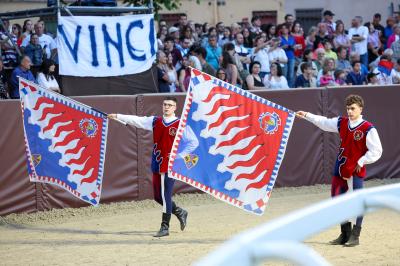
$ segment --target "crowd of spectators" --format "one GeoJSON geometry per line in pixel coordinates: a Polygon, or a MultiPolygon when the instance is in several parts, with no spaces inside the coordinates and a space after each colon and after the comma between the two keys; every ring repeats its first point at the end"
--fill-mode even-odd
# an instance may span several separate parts
{"type": "Polygon", "coordinates": [[[38,21],[34,24],[30,19],[25,20],[22,27],[17,23],[10,25],[9,20],[3,19],[0,29],[0,98],[5,99],[9,98],[14,99],[19,99],[18,77],[22,77],[33,82],[37,83],[50,90],[61,92],[56,78],[57,52],[56,44],[54,37],[45,32],[45,23],[42,21],[38,21]]]}
{"type": "Polygon", "coordinates": [[[384,85],[400,83],[400,15],[396,13],[386,19],[386,26],[381,25],[381,15],[377,12],[370,21],[365,23],[360,15],[352,19],[350,28],[346,29],[344,21],[334,20],[335,14],[329,10],[325,10],[321,22],[304,32],[301,22],[297,21],[292,14],[286,14],[284,23],[278,25],[270,24],[262,24],[260,17],[253,17],[250,23],[236,23],[226,27],[222,21],[213,26],[208,23],[200,24],[187,19],[187,15],[182,14],[177,24],[167,25],[166,21],[159,21],[157,38],[159,50],[157,57],[157,67],[160,92],[181,92],[187,90],[190,76],[189,66],[193,67],[232,84],[249,90],[360,85],[384,85]]]}
{"type": "MultiPolygon", "coordinates": [[[[255,16],[251,19],[251,23],[233,23],[230,27],[219,21],[214,27],[208,23],[200,24],[187,19],[187,15],[182,14],[177,24],[167,25],[166,21],[159,21],[157,32],[158,51],[156,65],[160,92],[183,92],[187,90],[190,79],[190,66],[244,89],[275,89],[359,85],[383,85],[400,83],[400,14],[396,13],[386,19],[386,26],[381,25],[381,15],[378,13],[373,16],[371,21],[364,23],[362,16],[356,16],[352,19],[350,28],[346,29],[344,21],[334,20],[335,14],[326,9],[321,22],[304,32],[301,22],[297,21],[292,14],[286,14],[284,23],[276,25],[272,24],[262,24],[261,19],[255,16]]],[[[22,26],[17,23],[10,25],[9,21],[3,19],[0,28],[0,99],[19,98],[17,77],[21,76],[54,91],[61,92],[57,78],[57,49],[54,37],[46,33],[44,21],[33,22],[29,19],[25,20],[22,26]]]]}

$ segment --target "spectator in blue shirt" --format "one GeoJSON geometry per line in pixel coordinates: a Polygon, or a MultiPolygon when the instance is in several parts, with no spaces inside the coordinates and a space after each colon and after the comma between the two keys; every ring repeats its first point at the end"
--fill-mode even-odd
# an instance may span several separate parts
{"type": "Polygon", "coordinates": [[[35,78],[30,70],[32,64],[30,58],[26,55],[22,57],[20,65],[14,69],[11,76],[11,80],[10,85],[11,83],[11,88],[10,97],[13,99],[19,99],[20,95],[19,94],[19,86],[18,77],[21,77],[36,83],[36,79],[35,78]]]}
{"type": "Polygon", "coordinates": [[[294,84],[294,78],[295,58],[294,51],[297,46],[296,45],[294,37],[289,34],[289,25],[286,24],[282,24],[280,29],[281,35],[280,40],[281,38],[281,48],[284,50],[286,55],[288,59],[287,65],[284,67],[283,72],[288,82],[289,87],[293,88],[294,84]]]}
{"type": "Polygon", "coordinates": [[[361,71],[361,62],[359,61],[354,61],[352,65],[353,69],[354,70],[349,73],[348,72],[346,83],[352,85],[365,85],[366,83],[366,77],[361,71]]]}
{"type": "Polygon", "coordinates": [[[208,41],[210,42],[209,43],[206,47],[207,54],[206,59],[207,63],[211,65],[214,69],[219,69],[219,60],[222,55],[222,48],[218,46],[217,40],[217,36],[215,35],[210,35],[208,41]]]}

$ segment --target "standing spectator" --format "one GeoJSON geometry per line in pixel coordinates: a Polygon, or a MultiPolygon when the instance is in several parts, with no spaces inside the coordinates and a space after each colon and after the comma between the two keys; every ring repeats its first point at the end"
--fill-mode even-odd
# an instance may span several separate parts
{"type": "Polygon", "coordinates": [[[336,29],[336,23],[333,22],[333,16],[335,16],[336,15],[332,12],[333,11],[327,10],[323,12],[323,18],[322,23],[325,23],[327,26],[327,30],[329,38],[332,39],[335,31],[336,29]]]}
{"type": "Polygon", "coordinates": [[[316,36],[318,31],[318,28],[314,26],[311,26],[309,30],[306,39],[305,38],[306,49],[310,49],[314,51],[314,44],[316,40],[316,36]]]}
{"type": "Polygon", "coordinates": [[[41,68],[41,72],[39,72],[37,76],[37,80],[38,84],[47,89],[53,91],[60,93],[61,93],[61,91],[58,83],[54,75],[55,71],[55,63],[54,61],[49,59],[45,59],[42,64],[41,68]]]}
{"type": "Polygon", "coordinates": [[[3,60],[3,67],[7,80],[10,80],[11,75],[14,69],[18,64],[17,51],[17,36],[13,34],[8,32],[9,26],[9,21],[5,19],[3,21],[4,26],[2,29],[0,24],[0,40],[2,40],[0,43],[2,62],[3,60]]]}
{"type": "Polygon", "coordinates": [[[281,35],[281,47],[285,52],[288,60],[286,66],[283,70],[285,76],[288,82],[289,87],[293,88],[294,84],[294,76],[295,60],[295,56],[294,52],[296,48],[296,46],[295,39],[289,34],[290,24],[282,24],[281,27],[280,31],[281,35]]]}
{"type": "Polygon", "coordinates": [[[232,37],[234,37],[238,34],[241,33],[242,29],[242,27],[237,23],[232,23],[231,26],[232,37]]]}
{"type": "Polygon", "coordinates": [[[3,70],[3,63],[0,57],[0,99],[6,99],[8,98],[7,85],[8,85],[7,83],[6,76],[3,70]]]}
{"type": "Polygon", "coordinates": [[[278,37],[277,37],[270,40],[270,45],[271,45],[268,52],[269,62],[272,63],[278,63],[281,67],[283,70],[286,66],[288,61],[288,59],[285,52],[280,46],[281,39],[278,37]]]}
{"type": "Polygon", "coordinates": [[[16,38],[16,43],[18,47],[20,47],[22,42],[22,28],[20,24],[16,23],[17,24],[13,24],[12,26],[11,37],[12,35],[15,40],[16,38]]]}
{"type": "Polygon", "coordinates": [[[288,83],[284,75],[283,74],[281,66],[277,63],[272,63],[270,67],[271,73],[271,74],[264,77],[263,82],[268,89],[287,89],[289,88],[288,83]]]}
{"type": "Polygon", "coordinates": [[[158,50],[157,55],[157,66],[158,84],[158,88],[159,92],[164,93],[168,93],[170,92],[170,88],[169,86],[171,82],[170,81],[167,71],[167,67],[166,65],[168,60],[166,55],[162,50],[158,50]]]}
{"type": "Polygon", "coordinates": [[[256,16],[253,16],[251,20],[251,24],[250,31],[251,32],[253,37],[254,37],[262,33],[261,26],[261,21],[260,17],[256,16]]]}
{"type": "Polygon", "coordinates": [[[191,46],[191,40],[183,36],[179,38],[179,43],[175,44],[175,46],[179,51],[181,54],[181,56],[184,56],[188,54],[190,46],[191,46]]]}
{"type": "Polygon", "coordinates": [[[299,65],[303,56],[303,53],[306,47],[303,30],[299,21],[295,21],[292,28],[291,33],[295,41],[295,50],[294,52],[296,61],[296,65],[299,65]]]}
{"type": "Polygon", "coordinates": [[[10,98],[15,99],[19,99],[20,95],[19,94],[19,86],[18,77],[21,77],[36,83],[36,79],[35,78],[30,70],[31,66],[31,61],[29,57],[27,56],[23,56],[21,60],[21,61],[20,65],[13,70],[10,83],[11,83],[11,87],[10,98]]]}
{"type": "Polygon", "coordinates": [[[387,47],[390,48],[391,48],[392,43],[399,40],[400,38],[400,24],[395,24],[392,29],[393,29],[393,33],[389,36],[387,43],[387,47]]]}
{"type": "Polygon", "coordinates": [[[229,80],[227,82],[233,85],[237,84],[239,79],[240,79],[237,67],[234,60],[234,54],[235,52],[233,43],[229,43],[224,46],[224,50],[222,54],[222,59],[221,66],[225,71],[227,80],[229,80]]]}
{"type": "Polygon", "coordinates": [[[218,42],[219,46],[223,46],[227,43],[232,43],[233,41],[231,30],[229,27],[225,27],[224,30],[223,36],[218,42]]]}
{"type": "MultiPolygon", "coordinates": [[[[49,59],[54,57],[57,51],[57,49],[56,44],[52,37],[44,33],[44,24],[43,24],[39,22],[34,25],[35,32],[39,38],[39,43],[44,50],[45,56],[46,54],[45,58],[49,59]]],[[[30,42],[30,36],[27,36],[23,41],[21,47],[26,47],[30,42]]]]}
{"type": "Polygon", "coordinates": [[[171,94],[172,93],[181,91],[179,88],[179,83],[176,70],[173,64],[173,59],[171,54],[169,53],[166,54],[167,57],[166,70],[168,76],[169,82],[169,86],[171,94]]]}
{"type": "Polygon", "coordinates": [[[209,65],[205,59],[207,55],[207,52],[205,48],[203,47],[197,47],[194,51],[195,56],[199,59],[202,69],[202,71],[210,75],[215,76],[216,72],[216,71],[210,64],[209,65]]]}
{"type": "Polygon", "coordinates": [[[397,41],[392,43],[392,49],[391,49],[393,52],[392,57],[392,61],[396,62],[396,61],[400,59],[400,40],[397,41]]]}
{"type": "Polygon", "coordinates": [[[270,73],[270,70],[269,65],[270,67],[269,52],[270,49],[269,44],[272,42],[265,42],[263,38],[261,36],[257,36],[255,39],[255,45],[256,45],[253,50],[252,55],[253,61],[257,61],[260,62],[261,66],[261,70],[260,75],[263,79],[266,74],[270,73]]]}
{"type": "Polygon", "coordinates": [[[250,54],[251,50],[247,49],[249,48],[244,47],[244,40],[242,32],[235,35],[235,42],[234,40],[236,54],[238,55],[240,60],[243,65],[244,70],[245,69],[249,69],[247,65],[251,62],[250,58],[250,54]]]}
{"type": "Polygon", "coordinates": [[[301,64],[300,69],[302,74],[301,74],[296,78],[295,87],[298,88],[304,88],[317,87],[317,83],[313,73],[313,67],[311,63],[309,62],[305,62],[301,64]]]}
{"type": "Polygon", "coordinates": [[[375,13],[377,14],[374,14],[372,23],[375,29],[376,30],[378,31],[381,43],[382,43],[382,45],[386,43],[387,40],[386,39],[384,35],[384,32],[385,28],[380,24],[381,20],[381,14],[379,13],[375,13]]]}
{"type": "Polygon", "coordinates": [[[326,40],[331,41],[332,39],[331,40],[328,34],[327,27],[328,26],[324,23],[320,22],[319,24],[318,22],[318,30],[317,34],[315,38],[314,45],[314,50],[318,48],[322,47],[322,42],[326,40]]]}
{"type": "Polygon", "coordinates": [[[218,69],[219,67],[219,61],[222,54],[222,48],[218,46],[217,40],[217,36],[215,35],[211,35],[208,40],[208,44],[206,47],[207,54],[206,59],[207,63],[211,65],[214,69],[218,69]]]}
{"type": "Polygon", "coordinates": [[[287,25],[288,29],[291,29],[293,25],[294,20],[295,20],[293,15],[291,14],[286,14],[284,18],[285,22],[285,24],[289,24],[287,25]]]}
{"type": "Polygon", "coordinates": [[[195,40],[193,36],[193,32],[192,28],[188,25],[187,25],[183,27],[181,32],[180,33],[180,39],[183,38],[189,40],[189,46],[192,46],[195,42],[195,40]]]}
{"type": "Polygon", "coordinates": [[[175,68],[178,69],[181,67],[181,64],[183,60],[181,52],[177,49],[175,45],[174,40],[172,37],[166,37],[164,43],[164,50],[172,55],[173,59],[173,63],[175,68]]]}
{"type": "Polygon", "coordinates": [[[25,20],[22,28],[22,42],[24,38],[30,35],[33,33],[33,24],[31,20],[30,19],[26,19],[28,20],[25,20]]]}
{"type": "Polygon", "coordinates": [[[181,90],[181,91],[186,92],[189,84],[190,83],[186,82],[190,80],[191,72],[190,68],[189,67],[189,61],[188,56],[184,56],[182,62],[182,66],[179,70],[178,72],[179,82],[179,86],[181,90]]]}
{"type": "Polygon", "coordinates": [[[181,13],[179,19],[179,28],[182,29],[183,29],[184,26],[187,26],[188,22],[187,18],[187,14],[183,13],[181,13]]]}
{"type": "Polygon", "coordinates": [[[379,52],[382,51],[382,45],[380,41],[379,34],[379,32],[375,30],[375,29],[372,23],[369,22],[364,25],[368,28],[369,32],[368,41],[368,61],[371,62],[375,60],[379,56],[379,52]]]}
{"type": "Polygon", "coordinates": [[[365,85],[367,81],[366,78],[366,76],[362,74],[361,69],[361,62],[356,62],[358,61],[352,63],[353,70],[349,73],[347,75],[346,83],[350,85],[365,85]]]}
{"type": "Polygon", "coordinates": [[[348,35],[351,41],[352,45],[352,51],[357,52],[360,56],[360,60],[363,65],[367,67],[368,67],[368,51],[367,47],[368,41],[368,28],[364,26],[362,26],[362,17],[360,16],[356,16],[352,21],[352,26],[349,30],[349,31],[348,35]]]}
{"type": "Polygon", "coordinates": [[[273,38],[277,37],[276,30],[276,25],[272,24],[268,24],[266,28],[267,40],[267,41],[272,39],[273,38]]]}
{"type": "Polygon", "coordinates": [[[180,36],[180,32],[179,28],[173,26],[168,29],[169,38],[170,36],[173,40],[175,44],[179,43],[180,36]]]}
{"type": "Polygon", "coordinates": [[[344,23],[340,20],[338,21],[337,22],[336,27],[335,36],[333,40],[334,48],[337,49],[340,47],[345,47],[343,48],[350,49],[351,47],[351,43],[350,39],[346,33],[345,30],[344,23]]]}
{"type": "Polygon", "coordinates": [[[32,64],[31,70],[34,75],[36,75],[40,68],[41,68],[43,60],[43,50],[39,43],[39,39],[37,35],[38,34],[33,33],[30,37],[30,43],[26,46],[24,51],[26,55],[30,57],[32,64]]]}
{"type": "Polygon", "coordinates": [[[253,38],[251,36],[249,29],[245,28],[244,27],[242,32],[244,40],[243,45],[247,48],[252,48],[253,46],[253,38]]]}
{"type": "Polygon", "coordinates": [[[344,47],[339,47],[337,51],[338,58],[336,62],[336,69],[341,70],[343,70],[345,73],[349,73],[351,70],[352,72],[352,67],[350,63],[347,59],[347,49],[344,47]]]}
{"type": "Polygon", "coordinates": [[[158,49],[164,49],[164,44],[165,38],[166,38],[168,34],[168,30],[167,26],[163,26],[165,25],[159,27],[159,30],[157,34],[157,39],[158,49]]]}
{"type": "Polygon", "coordinates": [[[261,65],[260,62],[256,61],[255,61],[250,64],[250,74],[246,77],[246,81],[247,87],[249,90],[257,90],[266,89],[266,88],[259,74],[261,69],[261,65]]]}
{"type": "Polygon", "coordinates": [[[218,41],[223,38],[224,32],[225,27],[223,22],[218,22],[216,25],[216,26],[218,41]]]}
{"type": "MultiPolygon", "coordinates": [[[[388,40],[389,36],[391,36],[393,32],[392,27],[396,24],[394,18],[392,17],[388,17],[386,21],[386,25],[387,24],[384,30],[384,31],[383,35],[384,33],[385,40],[388,40]]],[[[383,43],[385,44],[385,48],[391,48],[386,46],[387,42],[383,43]]]]}
{"type": "Polygon", "coordinates": [[[207,34],[203,36],[203,38],[201,42],[201,46],[204,47],[206,47],[209,41],[209,36],[213,35],[217,36],[217,31],[215,27],[210,27],[207,34]]]}

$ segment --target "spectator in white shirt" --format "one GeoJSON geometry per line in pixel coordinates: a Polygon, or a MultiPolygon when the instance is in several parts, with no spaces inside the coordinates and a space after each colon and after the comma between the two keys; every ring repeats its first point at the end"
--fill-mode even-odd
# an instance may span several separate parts
{"type": "Polygon", "coordinates": [[[42,66],[41,72],[38,73],[37,78],[38,84],[47,89],[53,91],[60,93],[61,93],[61,91],[58,83],[54,75],[55,71],[55,64],[53,60],[47,59],[43,61],[42,66]]]}
{"type": "Polygon", "coordinates": [[[369,31],[367,27],[363,26],[362,25],[362,18],[361,16],[357,16],[351,21],[352,26],[349,30],[348,34],[350,41],[351,39],[352,47],[352,52],[356,52],[360,55],[360,59],[361,63],[368,67],[368,41],[369,31]]]}

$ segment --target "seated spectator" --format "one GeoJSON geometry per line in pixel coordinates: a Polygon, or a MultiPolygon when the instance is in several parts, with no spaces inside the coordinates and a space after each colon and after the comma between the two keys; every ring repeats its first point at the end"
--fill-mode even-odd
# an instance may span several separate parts
{"type": "Polygon", "coordinates": [[[360,61],[354,61],[352,65],[353,69],[352,71],[348,73],[346,80],[347,84],[352,85],[365,85],[366,83],[366,77],[361,71],[361,65],[362,65],[360,61]]]}
{"type": "Polygon", "coordinates": [[[287,89],[289,88],[287,80],[283,74],[282,68],[281,68],[280,64],[276,63],[272,63],[270,67],[271,73],[268,75],[264,77],[263,82],[268,89],[287,89]]]}
{"type": "Polygon", "coordinates": [[[326,67],[322,69],[322,74],[319,79],[319,85],[320,87],[327,86],[332,86],[336,85],[335,82],[334,78],[330,72],[328,68],[327,69],[326,67]]]}
{"type": "Polygon", "coordinates": [[[6,76],[3,70],[3,63],[0,57],[0,99],[8,99],[7,84],[6,76]]]}
{"type": "Polygon", "coordinates": [[[367,77],[368,85],[379,85],[379,81],[376,74],[372,72],[368,73],[367,77]]]}
{"type": "Polygon", "coordinates": [[[317,78],[317,84],[319,87],[322,86],[327,86],[325,85],[320,84],[321,80],[325,83],[333,83],[328,85],[332,86],[333,85],[335,77],[334,76],[334,72],[336,68],[335,64],[335,60],[331,58],[325,58],[323,63],[322,68],[319,72],[317,78]],[[327,78],[328,74],[331,78],[327,78]],[[325,76],[323,79],[322,76],[325,76]]]}
{"type": "Polygon", "coordinates": [[[42,65],[43,59],[43,50],[40,44],[39,45],[39,40],[38,35],[34,33],[30,35],[30,42],[25,48],[24,53],[31,58],[32,66],[31,70],[34,75],[38,72],[42,65]]]}
{"type": "Polygon", "coordinates": [[[314,76],[314,72],[313,68],[312,63],[308,62],[303,62],[300,67],[302,74],[300,75],[296,78],[295,87],[298,88],[311,88],[317,87],[317,84],[316,79],[314,76]]]}
{"type": "Polygon", "coordinates": [[[246,77],[246,81],[247,87],[249,90],[255,90],[266,89],[266,88],[259,74],[261,69],[261,64],[259,63],[261,62],[255,61],[250,64],[250,74],[246,77]]]}
{"type": "Polygon", "coordinates": [[[336,85],[340,86],[344,86],[347,85],[346,80],[347,74],[348,73],[343,70],[339,69],[337,69],[337,71],[336,69],[334,73],[335,79],[335,81],[336,85]]]}
{"type": "Polygon", "coordinates": [[[350,63],[347,59],[347,48],[341,47],[340,46],[337,50],[338,60],[337,58],[336,65],[336,69],[346,71],[344,72],[348,73],[352,71],[352,67],[350,63]]]}
{"type": "Polygon", "coordinates": [[[323,40],[322,43],[324,47],[325,51],[325,58],[331,58],[335,60],[337,60],[337,54],[332,50],[332,46],[331,42],[327,40],[323,40]]]}
{"type": "Polygon", "coordinates": [[[225,82],[228,82],[226,75],[226,73],[224,69],[220,68],[219,68],[216,73],[216,77],[221,80],[225,82]]]}
{"type": "Polygon", "coordinates": [[[54,61],[49,59],[45,59],[42,64],[41,68],[41,72],[39,72],[37,76],[37,80],[38,84],[45,88],[56,92],[61,93],[61,91],[58,83],[54,75],[55,71],[55,63],[54,61]]]}
{"type": "Polygon", "coordinates": [[[202,69],[202,71],[210,75],[215,76],[216,72],[216,71],[210,64],[209,65],[205,59],[207,55],[207,53],[206,48],[198,46],[194,51],[194,55],[199,59],[202,69]]]}
{"type": "Polygon", "coordinates": [[[314,55],[312,50],[310,49],[306,49],[304,52],[302,62],[300,63],[296,73],[296,76],[298,76],[302,74],[301,65],[307,63],[311,63],[313,71],[313,75],[316,79],[318,73],[318,69],[317,65],[313,59],[313,57],[314,55]]]}
{"type": "MultiPolygon", "coordinates": [[[[349,57],[349,61],[352,66],[353,62],[361,61],[360,60],[360,56],[358,52],[351,52],[349,57]]],[[[368,69],[363,63],[361,67],[361,71],[365,77],[368,73],[368,69]]]]}
{"type": "Polygon", "coordinates": [[[33,82],[37,83],[35,78],[30,70],[31,66],[31,61],[29,57],[27,56],[23,56],[20,65],[16,67],[12,73],[11,80],[10,82],[11,86],[10,98],[14,99],[18,99],[20,98],[19,91],[19,84],[18,77],[21,77],[33,82]]]}
{"type": "Polygon", "coordinates": [[[372,72],[376,74],[380,85],[388,85],[393,84],[391,74],[394,64],[390,61],[388,56],[382,54],[381,59],[378,65],[372,72]]]}
{"type": "Polygon", "coordinates": [[[318,72],[322,70],[324,59],[325,61],[325,52],[324,48],[319,48],[315,50],[316,56],[315,64],[316,64],[318,72]]]}
{"type": "Polygon", "coordinates": [[[396,62],[395,66],[392,70],[391,72],[392,82],[394,84],[400,84],[400,60],[399,58],[396,62]]]}

